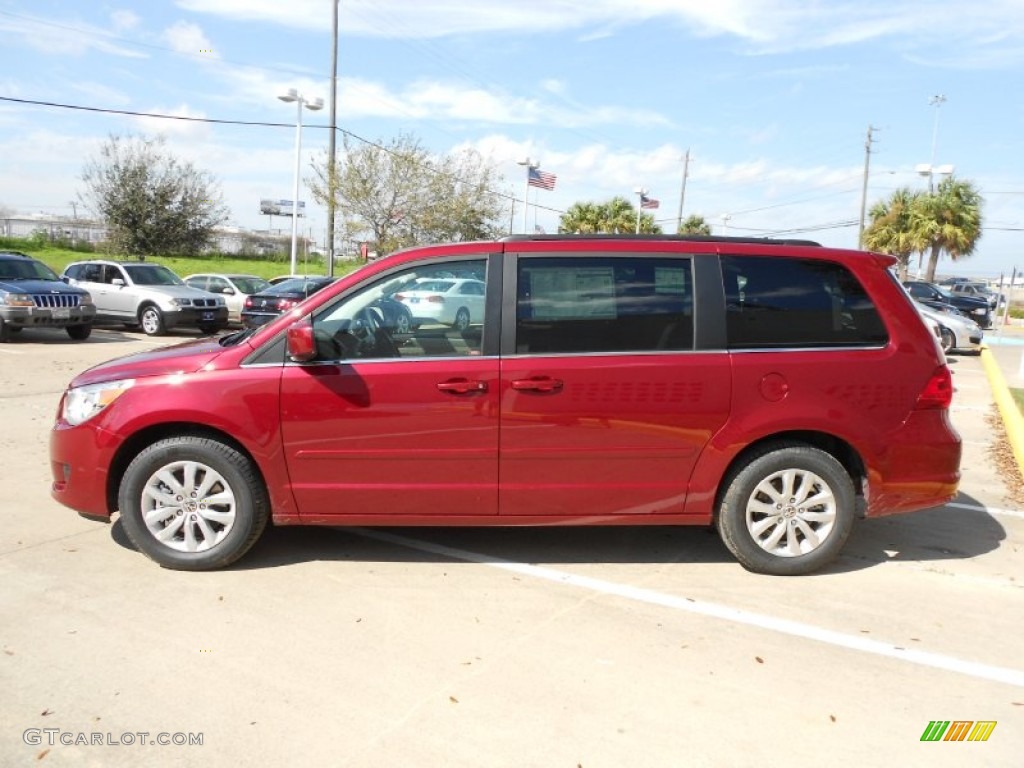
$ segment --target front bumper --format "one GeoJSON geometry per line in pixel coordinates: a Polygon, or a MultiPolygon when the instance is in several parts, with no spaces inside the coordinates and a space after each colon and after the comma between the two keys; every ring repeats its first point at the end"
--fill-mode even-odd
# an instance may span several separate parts
{"type": "Polygon", "coordinates": [[[76,307],[6,307],[0,308],[0,318],[6,324],[12,327],[22,328],[31,327],[64,327],[87,324],[93,322],[96,312],[94,305],[85,305],[76,307]]]}
{"type": "Polygon", "coordinates": [[[228,323],[228,310],[226,306],[218,308],[196,308],[188,307],[163,310],[164,323],[167,328],[180,327],[215,327],[219,330],[226,327],[228,323]]]}

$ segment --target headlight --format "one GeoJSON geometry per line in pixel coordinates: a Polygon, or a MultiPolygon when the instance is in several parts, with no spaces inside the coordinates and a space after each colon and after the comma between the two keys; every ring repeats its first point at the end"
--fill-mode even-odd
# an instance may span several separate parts
{"type": "Polygon", "coordinates": [[[188,307],[192,305],[192,300],[188,298],[171,298],[171,304],[176,306],[183,307],[188,307]]]}
{"type": "Polygon", "coordinates": [[[4,305],[16,307],[30,307],[34,306],[34,301],[31,295],[27,294],[13,293],[4,295],[0,295],[0,305],[4,305]]]}
{"type": "Polygon", "coordinates": [[[134,378],[79,387],[69,390],[64,400],[63,419],[71,425],[76,426],[98,414],[134,385],[134,378]]]}
{"type": "Polygon", "coordinates": [[[80,297],[80,306],[93,305],[93,300],[90,294],[86,293],[80,297]]]}

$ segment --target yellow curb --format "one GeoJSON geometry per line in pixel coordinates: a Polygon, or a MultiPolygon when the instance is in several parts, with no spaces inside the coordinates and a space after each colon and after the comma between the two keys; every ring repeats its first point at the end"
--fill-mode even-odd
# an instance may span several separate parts
{"type": "Polygon", "coordinates": [[[989,348],[983,345],[980,354],[993,394],[994,399],[1001,415],[1004,426],[1019,472],[1024,480],[1024,417],[1013,398],[1003,375],[989,348]]]}

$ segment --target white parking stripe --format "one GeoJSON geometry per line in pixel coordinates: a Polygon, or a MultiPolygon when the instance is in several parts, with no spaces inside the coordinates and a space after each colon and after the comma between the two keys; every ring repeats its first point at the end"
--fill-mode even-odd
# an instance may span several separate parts
{"type": "Polygon", "coordinates": [[[972,510],[988,512],[992,514],[1017,518],[1024,519],[1024,512],[1000,508],[965,504],[961,503],[949,502],[945,506],[972,510]]]}
{"type": "Polygon", "coordinates": [[[1024,688],[1024,670],[993,666],[945,655],[916,650],[810,625],[730,607],[578,575],[543,567],[496,558],[481,554],[396,535],[378,530],[350,529],[362,536],[463,561],[476,563],[588,590],[746,625],[868,653],[1024,688]]]}

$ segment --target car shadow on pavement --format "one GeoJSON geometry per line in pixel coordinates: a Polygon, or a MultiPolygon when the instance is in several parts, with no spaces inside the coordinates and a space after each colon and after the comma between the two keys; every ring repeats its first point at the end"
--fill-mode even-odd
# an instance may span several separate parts
{"type": "MultiPolygon", "coordinates": [[[[312,526],[268,527],[256,545],[230,570],[256,570],[320,561],[449,563],[463,559],[482,559],[537,564],[724,563],[735,562],[713,529],[705,526],[655,526],[473,527],[469,528],[423,527],[356,528],[312,526]]],[[[857,571],[888,562],[919,562],[968,559],[997,549],[1006,537],[1005,530],[988,512],[944,506],[920,512],[858,521],[840,557],[816,575],[857,571]]],[[[118,519],[112,526],[111,537],[122,547],[135,550],[118,519]]],[[[984,506],[969,496],[959,496],[957,503],[984,506]]]]}

